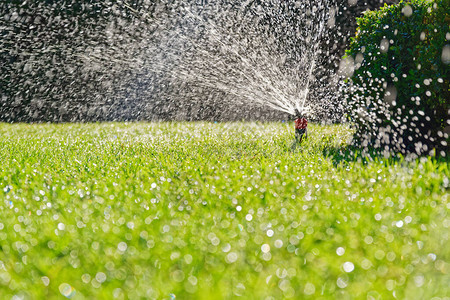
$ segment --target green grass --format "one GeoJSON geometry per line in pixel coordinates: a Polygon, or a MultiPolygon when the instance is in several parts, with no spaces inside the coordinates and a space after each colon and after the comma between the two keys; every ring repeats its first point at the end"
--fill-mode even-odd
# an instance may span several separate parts
{"type": "Polygon", "coordinates": [[[244,299],[392,299],[443,299],[450,296],[449,195],[449,164],[446,159],[424,158],[412,161],[380,157],[364,159],[347,149],[346,144],[351,134],[346,126],[309,126],[310,136],[299,152],[290,150],[293,134],[292,124],[262,123],[107,123],[101,124],[28,125],[0,125],[0,298],[9,299],[16,295],[31,299],[45,298],[100,299],[148,298],[169,299],[228,299],[240,296],[244,299]]]}

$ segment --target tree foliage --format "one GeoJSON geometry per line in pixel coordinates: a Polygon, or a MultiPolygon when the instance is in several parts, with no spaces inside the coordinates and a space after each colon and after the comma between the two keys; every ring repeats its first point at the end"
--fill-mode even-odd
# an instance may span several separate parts
{"type": "Polygon", "coordinates": [[[368,12],[357,20],[358,27],[356,35],[352,40],[343,61],[344,68],[350,69],[349,89],[347,91],[348,114],[356,128],[355,141],[362,146],[370,146],[386,151],[413,152],[419,154],[427,153],[436,148],[444,154],[447,147],[449,130],[450,90],[449,49],[450,31],[449,27],[450,21],[449,0],[414,0],[402,1],[398,5],[385,6],[378,10],[368,12]]]}

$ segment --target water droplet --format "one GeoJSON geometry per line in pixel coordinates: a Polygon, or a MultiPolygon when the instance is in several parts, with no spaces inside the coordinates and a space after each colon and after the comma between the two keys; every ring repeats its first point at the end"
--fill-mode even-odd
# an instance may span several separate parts
{"type": "Polygon", "coordinates": [[[95,277],[95,278],[99,283],[103,283],[106,279],[107,278],[106,274],[102,272],[98,272],[95,277]]]}
{"type": "Polygon", "coordinates": [[[311,295],[315,293],[315,288],[314,284],[313,284],[309,282],[305,284],[304,293],[307,295],[311,295]]]}
{"type": "Polygon", "coordinates": [[[238,258],[238,255],[234,252],[230,252],[226,257],[226,262],[230,264],[235,262],[238,258]]]}
{"type": "Polygon", "coordinates": [[[283,244],[282,240],[279,240],[279,239],[275,241],[274,244],[276,248],[280,248],[284,245],[283,244]]]}
{"type": "Polygon", "coordinates": [[[76,294],[76,290],[70,285],[66,283],[63,283],[59,285],[59,290],[61,294],[67,298],[71,298],[76,294]]]}
{"type": "Polygon", "coordinates": [[[347,280],[345,278],[341,277],[339,277],[336,282],[336,283],[339,288],[343,288],[342,289],[347,287],[347,280]]]}
{"type": "Polygon", "coordinates": [[[351,262],[346,262],[343,264],[343,268],[345,272],[349,273],[353,271],[354,269],[354,264],[351,262]]]}
{"type": "Polygon", "coordinates": [[[444,64],[450,64],[450,45],[445,45],[442,50],[441,59],[444,64]]]}
{"type": "Polygon", "coordinates": [[[171,277],[174,281],[178,282],[182,282],[184,280],[185,276],[184,272],[181,270],[176,270],[171,273],[171,277]]]}
{"type": "Polygon", "coordinates": [[[42,278],[41,276],[41,279],[44,285],[47,286],[49,285],[50,281],[50,280],[47,276],[43,276],[42,278]]]}
{"type": "Polygon", "coordinates": [[[405,5],[402,9],[402,13],[407,17],[409,17],[413,14],[413,10],[411,6],[409,5],[405,5]]]}
{"type": "Polygon", "coordinates": [[[380,43],[380,51],[383,53],[387,53],[389,49],[389,40],[387,39],[382,39],[380,43]]]}

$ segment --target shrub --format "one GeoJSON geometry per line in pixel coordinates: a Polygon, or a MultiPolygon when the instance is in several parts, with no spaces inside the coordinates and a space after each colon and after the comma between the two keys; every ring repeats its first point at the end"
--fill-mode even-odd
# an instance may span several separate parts
{"type": "Polygon", "coordinates": [[[449,11],[450,0],[413,0],[408,2],[402,1],[395,5],[385,6],[378,10],[366,12],[362,17],[357,19],[358,28],[355,37],[351,39],[350,45],[341,63],[341,71],[347,78],[344,96],[347,103],[347,114],[355,128],[354,142],[361,147],[381,150],[386,153],[400,152],[421,154],[436,153],[445,157],[448,147],[450,128],[450,84],[449,80],[450,56],[450,15],[449,11]]]}

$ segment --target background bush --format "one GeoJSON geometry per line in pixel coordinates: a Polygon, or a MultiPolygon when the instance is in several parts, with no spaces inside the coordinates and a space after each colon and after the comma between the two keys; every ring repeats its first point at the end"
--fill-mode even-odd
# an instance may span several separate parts
{"type": "Polygon", "coordinates": [[[428,153],[433,149],[438,149],[438,154],[445,155],[448,148],[450,96],[449,69],[450,57],[450,23],[449,0],[426,1],[422,0],[402,1],[395,5],[385,6],[378,10],[365,13],[363,17],[357,19],[358,28],[355,36],[352,40],[341,65],[342,73],[350,78],[345,93],[349,117],[356,128],[355,141],[359,146],[375,148],[387,152],[396,151],[421,154],[428,153]]]}

